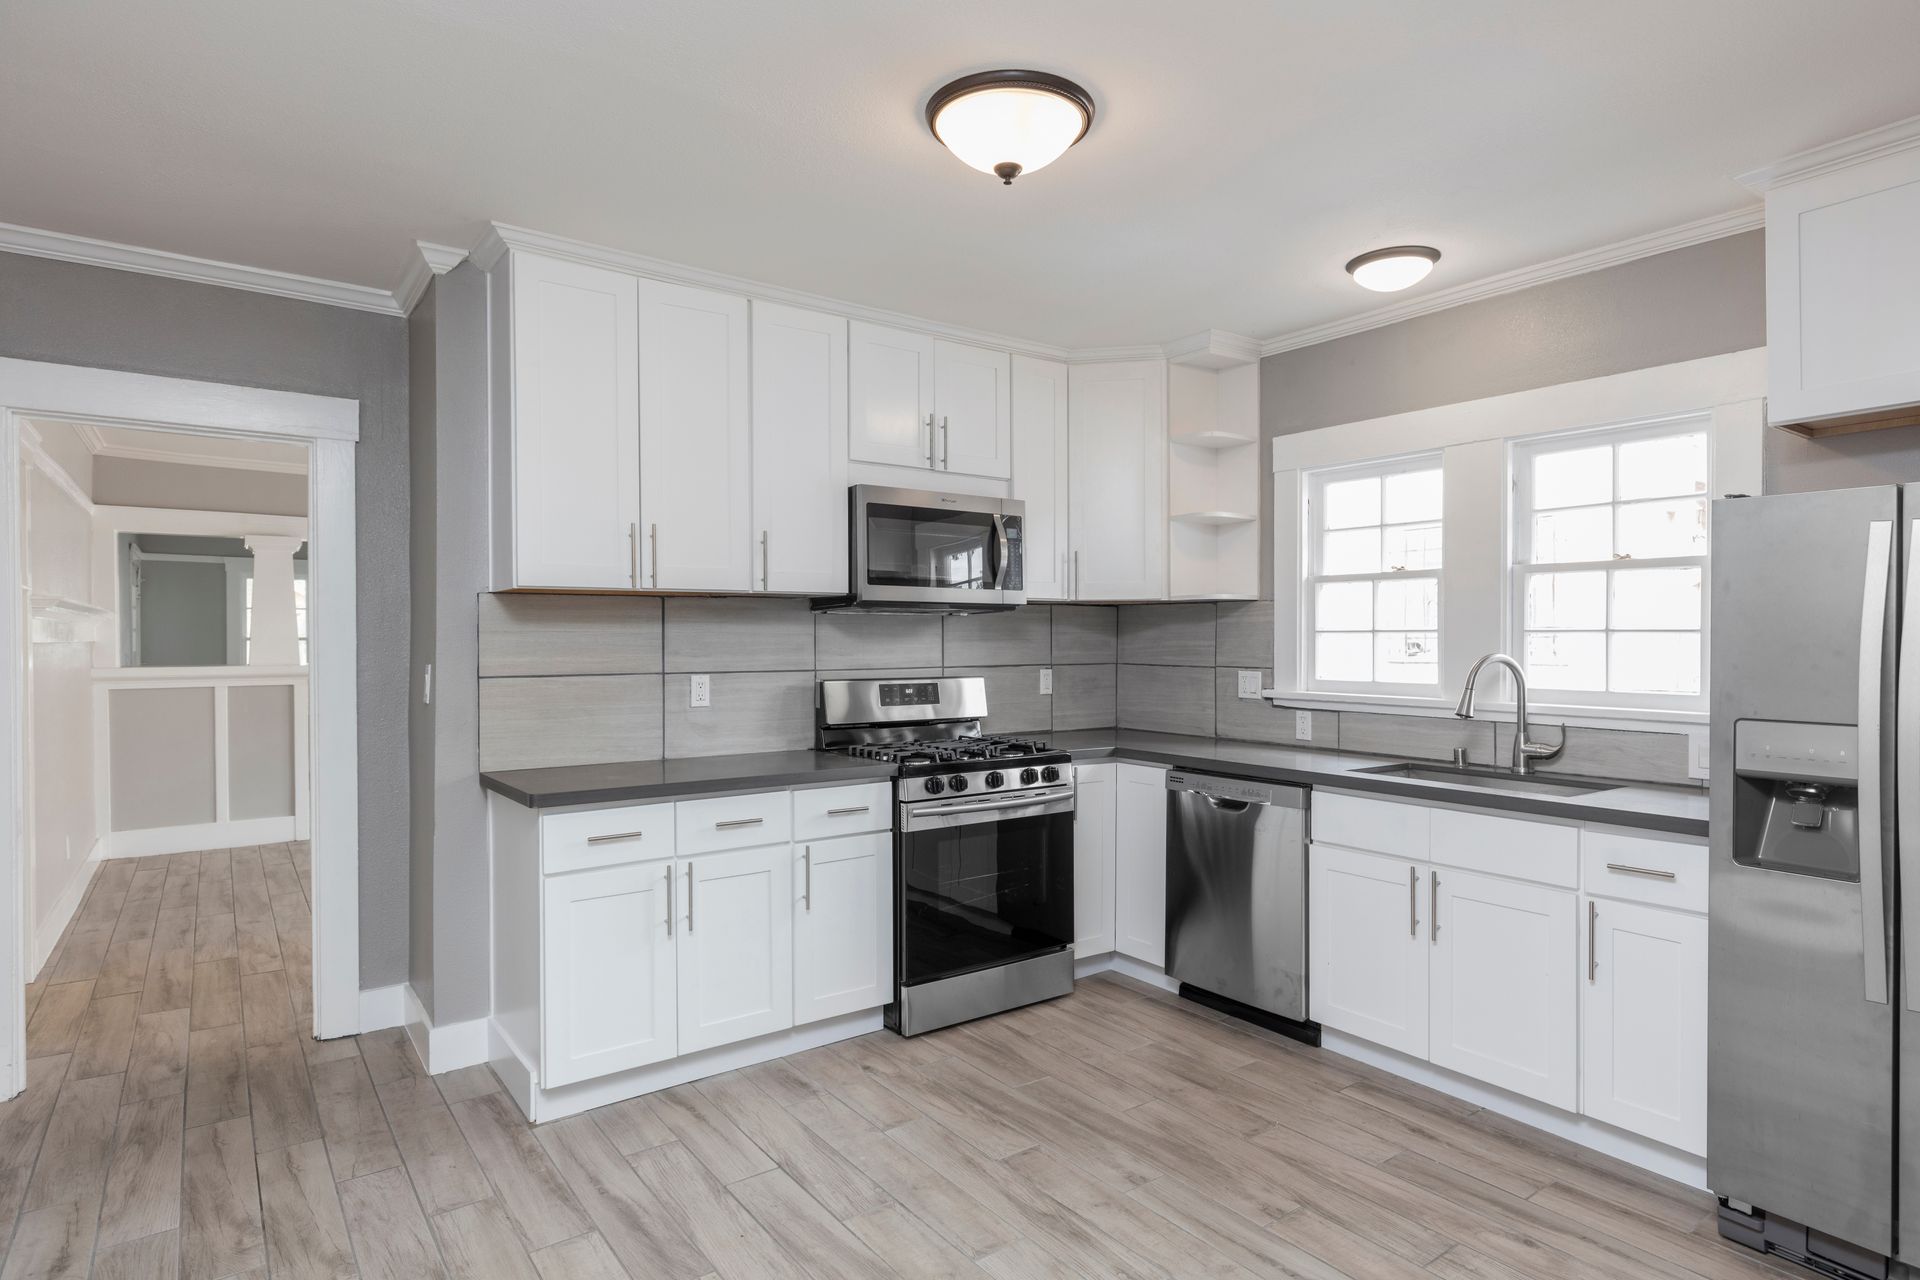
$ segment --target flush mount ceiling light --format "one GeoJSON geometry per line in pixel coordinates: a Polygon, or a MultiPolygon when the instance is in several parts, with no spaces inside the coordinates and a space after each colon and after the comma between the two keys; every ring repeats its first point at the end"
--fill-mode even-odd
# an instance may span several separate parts
{"type": "Polygon", "coordinates": [[[1001,178],[1009,186],[1016,176],[1040,169],[1055,160],[1086,134],[1095,113],[1091,95],[1077,84],[1051,73],[1028,70],[998,70],[977,73],[952,81],[933,94],[926,107],[926,118],[934,136],[966,165],[1001,178]]]}
{"type": "Polygon", "coordinates": [[[1439,250],[1426,246],[1405,245],[1379,249],[1359,255],[1347,263],[1345,269],[1362,287],[1379,292],[1399,291],[1417,283],[1428,275],[1441,256],[1439,250]]]}

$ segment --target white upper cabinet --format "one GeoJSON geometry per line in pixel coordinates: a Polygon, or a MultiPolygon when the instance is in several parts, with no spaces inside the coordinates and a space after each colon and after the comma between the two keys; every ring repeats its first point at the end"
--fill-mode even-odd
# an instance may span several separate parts
{"type": "Polygon", "coordinates": [[[752,428],[754,589],[778,592],[835,594],[847,591],[848,321],[837,316],[755,301],[752,305],[752,428]]]}
{"type": "Polygon", "coordinates": [[[938,340],[934,342],[935,393],[934,412],[939,434],[936,466],[938,470],[999,479],[1009,478],[1012,468],[1010,396],[1010,359],[1007,353],[938,340]]]}
{"type": "Polygon", "coordinates": [[[640,569],[642,586],[672,590],[749,590],[753,583],[753,558],[748,304],[742,297],[643,279],[637,282],[639,303],[640,569]]]}
{"type": "Polygon", "coordinates": [[[500,403],[511,406],[511,429],[503,433],[496,480],[495,586],[615,589],[638,586],[636,537],[640,511],[638,307],[637,281],[625,273],[515,251],[496,272],[505,314],[496,309],[496,358],[506,382],[500,403]]]}
{"type": "Polygon", "coordinates": [[[1767,314],[1769,417],[1778,424],[1886,412],[1920,405],[1920,237],[1920,139],[1910,139],[1904,148],[1852,163],[1810,165],[1807,177],[1788,176],[1769,189],[1766,198],[1767,314]]]}
{"type": "Polygon", "coordinates": [[[849,325],[849,456],[855,461],[927,469],[936,465],[934,414],[934,340],[924,335],[856,321],[849,325]]]}
{"type": "Polygon", "coordinates": [[[1075,568],[1071,598],[1079,600],[1154,600],[1167,595],[1166,432],[1166,362],[1143,360],[1072,365],[1069,378],[1071,546],[1075,568]]]}
{"type": "Polygon", "coordinates": [[[1011,357],[1012,496],[1024,502],[1025,590],[1029,600],[1066,599],[1069,567],[1068,367],[1063,363],[1016,355],[1011,357]]]}

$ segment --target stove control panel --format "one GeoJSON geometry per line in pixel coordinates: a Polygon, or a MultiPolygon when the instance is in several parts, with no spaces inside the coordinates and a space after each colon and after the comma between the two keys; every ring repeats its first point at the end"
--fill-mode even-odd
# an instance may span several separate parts
{"type": "Polygon", "coordinates": [[[1056,791],[1074,780],[1070,763],[1048,765],[981,761],[976,763],[938,766],[939,772],[916,772],[898,780],[896,789],[899,800],[908,803],[980,798],[984,800],[988,793],[1007,794],[1025,791],[1056,791]]]}

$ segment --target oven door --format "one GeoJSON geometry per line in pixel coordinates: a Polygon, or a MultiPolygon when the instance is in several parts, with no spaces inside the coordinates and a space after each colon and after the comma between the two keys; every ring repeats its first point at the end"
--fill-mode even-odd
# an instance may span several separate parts
{"type": "Polygon", "coordinates": [[[927,812],[931,805],[903,806],[898,842],[897,973],[902,987],[1022,960],[1070,946],[1074,935],[1074,794],[1070,789],[927,812]]]}
{"type": "Polygon", "coordinates": [[[856,486],[853,492],[854,595],[863,602],[955,608],[1005,608],[1025,602],[1022,561],[1022,511],[1002,511],[1022,504],[925,491],[856,486]]]}

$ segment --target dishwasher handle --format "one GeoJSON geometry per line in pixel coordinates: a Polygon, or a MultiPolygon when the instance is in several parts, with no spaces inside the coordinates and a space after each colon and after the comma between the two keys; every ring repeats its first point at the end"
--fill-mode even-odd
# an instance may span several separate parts
{"type": "Polygon", "coordinates": [[[1169,792],[1197,794],[1215,808],[1228,811],[1239,811],[1252,806],[1273,806],[1306,810],[1308,792],[1304,787],[1172,770],[1168,771],[1166,785],[1169,792]]]}

